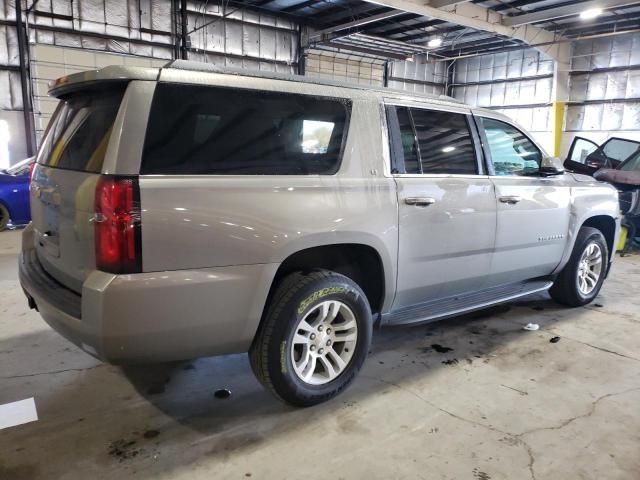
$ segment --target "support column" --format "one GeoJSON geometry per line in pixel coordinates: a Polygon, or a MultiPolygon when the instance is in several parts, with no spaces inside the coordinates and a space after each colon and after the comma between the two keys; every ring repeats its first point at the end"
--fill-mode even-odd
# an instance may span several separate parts
{"type": "Polygon", "coordinates": [[[30,71],[27,33],[24,24],[21,0],[16,0],[15,4],[16,22],[16,33],[18,41],[18,45],[20,73],[23,114],[26,140],[27,154],[30,156],[34,156],[37,150],[36,144],[35,129],[31,92],[31,80],[30,71]]]}
{"type": "Polygon", "coordinates": [[[571,44],[567,42],[558,45],[557,54],[554,59],[554,71],[552,91],[552,109],[551,114],[552,120],[553,156],[558,157],[561,155],[561,150],[563,129],[566,104],[569,98],[569,82],[570,60],[571,44]]]}
{"type": "MultiPolygon", "coordinates": [[[[180,0],[180,20],[181,24],[180,33],[180,50],[182,59],[187,60],[188,58],[188,53],[190,45],[189,39],[187,31],[188,25],[187,0],[180,0]]],[[[222,13],[224,18],[225,13],[223,9],[222,13]]]]}

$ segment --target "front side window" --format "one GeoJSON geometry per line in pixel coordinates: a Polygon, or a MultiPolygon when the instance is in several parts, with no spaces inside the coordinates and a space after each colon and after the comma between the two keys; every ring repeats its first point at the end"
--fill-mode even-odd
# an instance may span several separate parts
{"type": "MultiPolygon", "coordinates": [[[[416,108],[400,107],[387,107],[395,110],[399,133],[391,132],[392,144],[400,143],[401,145],[393,145],[394,157],[403,157],[395,160],[397,165],[403,165],[405,169],[399,169],[399,173],[416,174],[451,174],[472,175],[478,172],[474,143],[465,114],[416,108]]],[[[393,129],[393,121],[389,126],[393,129]]]]}
{"type": "Polygon", "coordinates": [[[495,175],[500,176],[512,176],[529,175],[538,173],[542,159],[542,152],[523,133],[514,127],[504,122],[487,118],[480,118],[485,134],[488,148],[491,156],[495,175]]]}
{"type": "Polygon", "coordinates": [[[305,175],[312,174],[327,175],[334,174],[338,169],[351,106],[348,100],[297,94],[177,84],[159,84],[155,92],[146,136],[141,169],[141,174],[207,174],[230,175],[305,175]]]}

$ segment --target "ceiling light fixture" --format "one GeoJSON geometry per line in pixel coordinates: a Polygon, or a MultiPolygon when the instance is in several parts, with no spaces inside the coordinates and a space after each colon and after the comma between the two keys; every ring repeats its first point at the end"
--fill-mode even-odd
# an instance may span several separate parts
{"type": "Polygon", "coordinates": [[[433,38],[432,38],[428,41],[427,46],[431,48],[436,48],[441,46],[443,41],[441,37],[435,37],[433,38]]]}
{"type": "Polygon", "coordinates": [[[591,9],[585,10],[580,13],[580,18],[583,20],[589,20],[595,18],[600,15],[602,14],[602,9],[598,8],[595,8],[591,9]]]}
{"type": "Polygon", "coordinates": [[[443,148],[440,150],[444,153],[448,153],[451,152],[455,150],[455,147],[451,146],[447,146],[443,148]]]}

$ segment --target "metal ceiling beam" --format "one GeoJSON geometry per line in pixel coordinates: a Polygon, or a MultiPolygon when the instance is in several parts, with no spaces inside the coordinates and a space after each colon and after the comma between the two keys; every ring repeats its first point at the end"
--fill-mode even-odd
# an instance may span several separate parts
{"type": "Polygon", "coordinates": [[[574,30],[588,30],[596,27],[617,28],[618,24],[632,21],[636,21],[639,26],[640,24],[640,12],[636,12],[633,14],[627,14],[613,15],[605,17],[596,23],[586,23],[581,21],[560,23],[550,23],[543,28],[553,31],[562,31],[562,32],[574,30]]]}
{"type": "Polygon", "coordinates": [[[355,52],[360,53],[381,59],[390,59],[403,61],[407,59],[407,55],[393,52],[392,53],[384,52],[376,48],[370,48],[333,43],[329,43],[327,44],[316,45],[310,48],[312,49],[323,50],[322,46],[326,46],[340,51],[340,53],[347,54],[347,52],[355,52]]]}
{"type": "Polygon", "coordinates": [[[467,2],[471,0],[430,0],[428,3],[429,6],[436,8],[441,8],[447,6],[455,5],[467,2]]]}
{"type": "MultiPolygon", "coordinates": [[[[346,19],[351,20],[362,15],[368,15],[382,13],[385,11],[379,6],[373,5],[366,2],[352,7],[348,7],[339,4],[324,11],[318,13],[318,22],[325,25],[329,25],[342,22],[346,19]]],[[[330,1],[327,5],[333,5],[330,1]]]]}
{"type": "MultiPolygon", "coordinates": [[[[552,42],[559,44],[567,45],[574,41],[625,35],[632,33],[640,33],[640,29],[633,29],[611,32],[600,33],[585,35],[581,35],[574,37],[568,37],[552,42]]],[[[492,50],[491,53],[507,52],[529,48],[533,47],[537,48],[545,46],[546,42],[540,44],[528,45],[524,44],[520,46],[508,47],[501,49],[492,50]]],[[[486,55],[486,52],[477,52],[461,55],[457,55],[452,57],[446,56],[442,58],[438,59],[438,61],[445,61],[458,60],[464,58],[476,57],[486,55]]],[[[440,51],[439,53],[433,55],[440,55],[440,51]]],[[[630,67],[624,67],[628,69],[630,67]]]]}
{"type": "Polygon", "coordinates": [[[439,49],[437,53],[447,57],[453,57],[462,56],[479,53],[486,55],[499,52],[510,49],[517,49],[523,47],[514,41],[502,39],[497,39],[491,42],[484,42],[480,47],[469,47],[458,49],[456,48],[443,51],[439,49]]]}
{"type": "Polygon", "coordinates": [[[392,11],[386,12],[362,18],[346,23],[334,26],[314,32],[310,37],[312,39],[323,38],[331,34],[341,31],[353,29],[394,17],[405,14],[405,12],[394,10],[392,11]]]}
{"type": "Polygon", "coordinates": [[[513,9],[532,3],[531,0],[517,0],[507,3],[501,3],[495,6],[492,6],[491,9],[495,11],[499,11],[513,9]]]}
{"type": "Polygon", "coordinates": [[[292,13],[296,11],[310,7],[316,4],[318,0],[307,0],[300,3],[294,4],[290,6],[286,7],[282,9],[283,12],[292,13]]]}
{"type": "Polygon", "coordinates": [[[637,0],[633,1],[625,0],[592,0],[578,3],[526,14],[508,17],[504,17],[503,22],[504,25],[514,27],[552,20],[565,17],[577,15],[583,11],[597,8],[604,9],[626,6],[634,4],[640,4],[637,0]]]}
{"type": "Polygon", "coordinates": [[[520,45],[515,40],[508,38],[493,37],[485,38],[487,37],[481,39],[453,44],[446,44],[435,50],[438,53],[449,56],[452,54],[462,54],[474,51],[484,51],[494,44],[503,47],[508,46],[504,43],[511,43],[511,47],[520,45]]]}
{"type": "Polygon", "coordinates": [[[472,3],[464,3],[438,8],[424,4],[422,0],[365,0],[366,2],[409,12],[479,30],[517,39],[528,44],[538,44],[545,43],[547,46],[538,49],[555,59],[560,59],[564,62],[564,54],[555,42],[563,37],[546,30],[529,25],[524,25],[516,27],[503,24],[504,17],[498,13],[472,3]]]}
{"type": "Polygon", "coordinates": [[[627,21],[618,22],[613,25],[601,25],[595,24],[588,28],[580,28],[570,29],[563,33],[568,37],[578,37],[584,35],[589,35],[598,33],[613,32],[623,32],[629,30],[636,30],[640,24],[640,19],[631,19],[627,21]]]}
{"type": "Polygon", "coordinates": [[[434,27],[434,30],[428,31],[424,31],[418,34],[406,35],[396,39],[409,42],[415,42],[429,39],[435,36],[443,37],[445,38],[449,33],[467,29],[463,26],[456,26],[454,27],[449,27],[441,29],[434,27]]]}
{"type": "MultiPolygon", "coordinates": [[[[402,24],[394,28],[382,30],[377,33],[387,35],[393,35],[407,33],[411,31],[424,31],[423,29],[444,23],[443,21],[439,20],[428,20],[430,21],[416,23],[412,24],[402,24]]],[[[419,15],[418,18],[422,18],[419,15]]]]}
{"type": "Polygon", "coordinates": [[[392,20],[382,20],[375,22],[369,23],[358,29],[359,31],[379,35],[388,35],[387,31],[399,25],[405,25],[405,21],[412,21],[419,17],[418,15],[404,12],[399,12],[400,15],[394,16],[392,20]]]}

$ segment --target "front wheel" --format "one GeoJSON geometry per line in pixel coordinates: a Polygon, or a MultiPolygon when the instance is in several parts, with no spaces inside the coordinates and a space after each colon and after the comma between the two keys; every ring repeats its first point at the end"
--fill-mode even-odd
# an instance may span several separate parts
{"type": "Polygon", "coordinates": [[[578,233],[572,254],[568,262],[560,273],[550,291],[552,298],[558,302],[573,307],[583,306],[591,302],[598,294],[603,284],[608,263],[609,254],[605,238],[599,230],[591,227],[582,227],[578,233]]]}
{"type": "Polygon", "coordinates": [[[282,280],[273,295],[262,325],[250,351],[251,365],[258,379],[278,397],[288,403],[298,406],[311,406],[330,399],[344,389],[355,377],[365,360],[371,340],[372,325],[371,312],[366,296],[357,284],[347,277],[330,271],[322,270],[305,274],[295,273],[282,280]]]}

